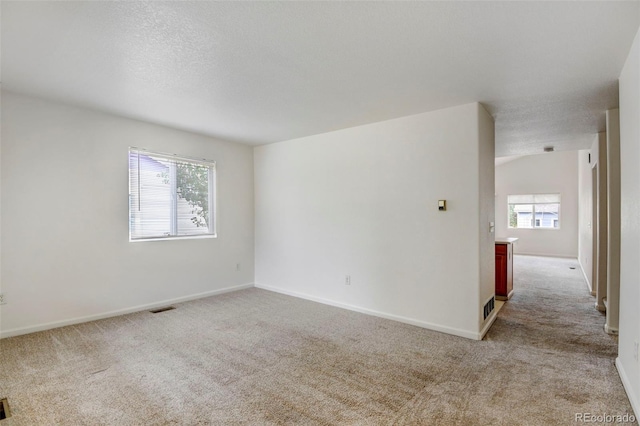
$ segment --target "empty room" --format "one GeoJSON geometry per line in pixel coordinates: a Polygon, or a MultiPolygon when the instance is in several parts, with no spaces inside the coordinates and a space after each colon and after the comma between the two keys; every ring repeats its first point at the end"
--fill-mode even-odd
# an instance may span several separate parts
{"type": "Polygon", "coordinates": [[[233,1],[2,1],[0,10],[0,425],[445,425],[638,424],[640,398],[640,1],[237,2],[233,1]]]}

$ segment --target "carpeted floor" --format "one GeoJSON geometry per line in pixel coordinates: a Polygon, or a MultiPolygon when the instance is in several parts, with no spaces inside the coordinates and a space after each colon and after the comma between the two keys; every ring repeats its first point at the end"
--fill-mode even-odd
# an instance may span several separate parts
{"type": "Polygon", "coordinates": [[[256,425],[287,424],[322,425],[534,425],[575,424],[575,413],[633,414],[614,365],[617,342],[603,331],[604,317],[595,310],[578,267],[574,260],[521,256],[515,258],[515,295],[503,308],[484,341],[473,341],[257,289],[252,289],[176,305],[177,309],[158,314],[144,312],[7,339],[0,340],[0,397],[7,397],[14,416],[2,421],[0,425],[256,425]]]}

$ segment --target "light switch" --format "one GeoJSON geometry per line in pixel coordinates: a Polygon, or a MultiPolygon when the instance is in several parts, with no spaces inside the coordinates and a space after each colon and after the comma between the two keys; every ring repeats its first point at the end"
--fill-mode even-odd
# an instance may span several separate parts
{"type": "Polygon", "coordinates": [[[438,210],[441,211],[446,211],[446,200],[439,200],[438,203],[438,210]]]}

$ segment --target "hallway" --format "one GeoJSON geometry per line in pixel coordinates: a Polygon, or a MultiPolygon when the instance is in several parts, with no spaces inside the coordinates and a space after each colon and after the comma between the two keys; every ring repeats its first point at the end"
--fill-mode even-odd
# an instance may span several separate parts
{"type": "Polygon", "coordinates": [[[514,255],[514,296],[502,309],[496,322],[492,328],[492,334],[502,327],[510,327],[510,339],[521,338],[525,344],[551,348],[555,347],[562,348],[570,344],[584,345],[593,349],[598,348],[597,355],[609,357],[613,360],[617,354],[617,338],[604,333],[605,315],[594,308],[594,297],[590,295],[579,265],[575,259],[514,255]],[[499,321],[508,323],[500,325],[499,321]]]}
{"type": "Polygon", "coordinates": [[[502,307],[494,324],[484,340],[491,342],[510,347],[510,355],[498,373],[498,387],[506,386],[504,395],[516,404],[527,404],[533,394],[538,402],[546,399],[550,411],[568,413],[565,419],[545,419],[553,423],[571,423],[578,412],[597,414],[633,414],[614,364],[617,353],[617,337],[606,334],[603,328],[605,320],[604,314],[594,309],[594,298],[590,295],[578,263],[575,259],[569,259],[518,255],[514,257],[514,296],[502,307]],[[518,376],[517,385],[512,382],[514,376],[518,376]]]}

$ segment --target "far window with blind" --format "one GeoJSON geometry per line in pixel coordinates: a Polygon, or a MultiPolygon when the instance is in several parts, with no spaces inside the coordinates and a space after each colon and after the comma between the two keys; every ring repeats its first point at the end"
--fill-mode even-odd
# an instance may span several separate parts
{"type": "Polygon", "coordinates": [[[215,162],[185,158],[174,155],[151,152],[131,147],[129,151],[129,225],[131,241],[191,237],[215,237],[215,162]]]}
{"type": "Polygon", "coordinates": [[[526,194],[524,195],[509,195],[507,200],[508,206],[508,227],[513,228],[536,229],[560,229],[560,194],[526,194]]]}

